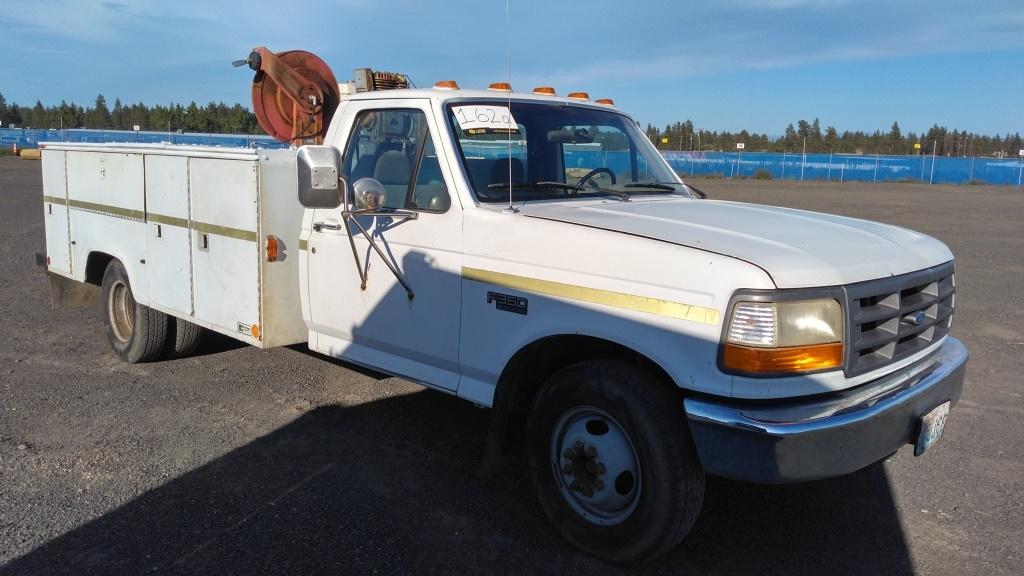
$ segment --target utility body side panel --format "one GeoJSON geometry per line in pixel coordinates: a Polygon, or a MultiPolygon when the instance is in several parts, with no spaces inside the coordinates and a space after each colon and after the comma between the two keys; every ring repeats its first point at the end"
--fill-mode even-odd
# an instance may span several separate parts
{"type": "Polygon", "coordinates": [[[188,158],[171,156],[147,156],[145,162],[146,203],[147,213],[147,263],[150,275],[149,292],[150,302],[161,305],[173,314],[184,317],[193,315],[191,233],[189,226],[189,205],[188,158]]]}
{"type": "Polygon", "coordinates": [[[193,287],[195,316],[222,329],[234,330],[245,340],[258,340],[259,329],[254,333],[252,327],[261,325],[259,276],[260,256],[257,208],[258,204],[258,168],[255,160],[230,160],[191,158],[189,172],[189,186],[191,193],[191,214],[194,236],[192,253],[193,263],[193,287]]]}
{"type": "Polygon", "coordinates": [[[71,263],[67,197],[66,152],[61,151],[46,151],[42,156],[42,175],[44,191],[44,220],[46,240],[46,251],[49,262],[49,269],[63,275],[72,274],[71,263]]]}
{"type": "Polygon", "coordinates": [[[145,217],[144,160],[141,154],[110,150],[97,153],[67,152],[67,181],[72,268],[75,279],[85,281],[86,266],[90,253],[97,252],[108,254],[121,261],[129,275],[134,298],[143,305],[150,305],[148,271],[145,264],[147,252],[145,217]]]}
{"type": "Polygon", "coordinates": [[[84,283],[89,254],[105,253],[123,262],[137,302],[262,348],[304,342],[308,333],[302,318],[298,289],[299,234],[303,211],[296,198],[295,150],[258,151],[194,146],[60,143],[44,146],[44,210],[55,215],[47,221],[47,240],[51,271],[84,283]],[[276,262],[265,261],[264,242],[268,233],[280,237],[282,257],[276,262]],[[61,221],[62,207],[68,215],[66,224],[61,221]]]}

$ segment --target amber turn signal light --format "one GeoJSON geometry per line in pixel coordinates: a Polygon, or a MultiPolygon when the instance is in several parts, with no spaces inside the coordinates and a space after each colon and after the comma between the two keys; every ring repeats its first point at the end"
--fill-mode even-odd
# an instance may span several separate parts
{"type": "Polygon", "coordinates": [[[839,342],[815,345],[774,348],[765,348],[742,346],[731,344],[725,344],[722,359],[722,366],[728,371],[753,375],[782,374],[795,374],[841,367],[843,360],[843,345],[839,342]]]}

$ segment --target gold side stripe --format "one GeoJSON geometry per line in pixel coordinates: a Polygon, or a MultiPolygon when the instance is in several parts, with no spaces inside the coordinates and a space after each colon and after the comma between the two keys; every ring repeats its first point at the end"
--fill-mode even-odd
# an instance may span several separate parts
{"type": "Polygon", "coordinates": [[[653,314],[704,324],[714,325],[719,322],[720,312],[715,309],[682,303],[604,290],[537,279],[473,268],[462,267],[462,276],[466,279],[529,292],[653,314]]]}
{"type": "Polygon", "coordinates": [[[210,224],[197,221],[193,221],[192,224],[193,229],[201,233],[210,234],[227,237],[248,241],[257,242],[259,238],[256,232],[229,227],[210,224]]]}
{"type": "Polygon", "coordinates": [[[307,250],[308,248],[308,241],[304,239],[300,239],[299,242],[299,249],[300,251],[307,250]]]}
{"type": "Polygon", "coordinates": [[[51,196],[44,195],[43,198],[44,202],[63,205],[67,205],[67,200],[63,197],[59,197],[51,196]]]}
{"type": "Polygon", "coordinates": [[[103,213],[115,216],[139,220],[144,220],[145,216],[144,211],[135,210],[102,204],[71,199],[67,201],[70,207],[95,212],[103,213]]]}
{"type": "Polygon", "coordinates": [[[187,219],[174,217],[150,212],[147,215],[147,220],[151,222],[184,228],[188,228],[189,222],[187,219]]]}
{"type": "MultiPolygon", "coordinates": [[[[114,216],[140,220],[147,220],[152,222],[186,228],[190,227],[187,219],[152,213],[147,214],[142,211],[127,209],[114,206],[71,199],[66,201],[67,205],[71,207],[114,216]]],[[[259,237],[257,232],[193,221],[192,228],[199,232],[238,239],[248,241],[257,242],[259,237]]],[[[59,204],[65,204],[65,200],[59,197],[43,196],[44,201],[59,204]]]]}

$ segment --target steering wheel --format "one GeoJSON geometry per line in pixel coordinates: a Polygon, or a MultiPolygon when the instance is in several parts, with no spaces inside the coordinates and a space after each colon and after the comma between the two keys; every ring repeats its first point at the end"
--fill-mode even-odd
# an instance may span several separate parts
{"type": "Polygon", "coordinates": [[[612,185],[616,184],[616,177],[613,171],[606,167],[599,167],[592,170],[579,179],[576,185],[579,186],[583,186],[588,181],[598,174],[605,173],[609,175],[612,185]]]}

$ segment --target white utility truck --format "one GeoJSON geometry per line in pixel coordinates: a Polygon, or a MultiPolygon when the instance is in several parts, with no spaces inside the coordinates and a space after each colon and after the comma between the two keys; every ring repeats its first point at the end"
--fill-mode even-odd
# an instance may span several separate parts
{"type": "Polygon", "coordinates": [[[883,459],[910,443],[920,455],[940,437],[948,410],[960,397],[968,354],[950,333],[955,291],[953,256],[943,243],[922,234],[882,224],[796,210],[704,199],[681,181],[632,120],[607,100],[591,101],[581,92],[560,98],[546,86],[523,94],[499,83],[486,90],[463,90],[449,80],[429,89],[408,89],[400,75],[357,70],[357,82],[338,84],[299,66],[294,52],[276,55],[259,48],[245,62],[257,71],[253,98],[263,126],[287,140],[323,142],[278,150],[129,144],[47,144],[42,153],[48,270],[58,306],[99,302],[113,351],[128,363],[190,353],[205,328],[262,348],[305,343],[315,352],[389,373],[493,409],[485,468],[493,470],[521,449],[544,510],[567,540],[601,558],[625,564],[650,559],[680,543],[699,516],[706,473],[760,483],[796,482],[847,474],[883,459]]]}

